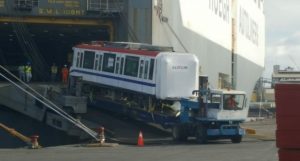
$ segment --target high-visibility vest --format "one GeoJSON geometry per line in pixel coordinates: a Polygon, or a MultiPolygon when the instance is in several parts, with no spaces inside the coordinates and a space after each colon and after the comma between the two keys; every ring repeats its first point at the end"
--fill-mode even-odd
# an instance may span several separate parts
{"type": "Polygon", "coordinates": [[[58,69],[57,66],[52,66],[51,69],[51,73],[56,74],[58,69]]]}
{"type": "Polygon", "coordinates": [[[25,72],[27,73],[31,73],[32,68],[30,67],[32,66],[25,66],[25,72]]]}

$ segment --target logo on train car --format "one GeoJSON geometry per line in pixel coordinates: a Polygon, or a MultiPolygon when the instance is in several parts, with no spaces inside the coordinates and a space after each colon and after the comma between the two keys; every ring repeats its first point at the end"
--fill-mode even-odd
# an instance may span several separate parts
{"type": "Polygon", "coordinates": [[[188,66],[178,65],[176,66],[172,66],[172,70],[187,70],[188,68],[188,66]]]}

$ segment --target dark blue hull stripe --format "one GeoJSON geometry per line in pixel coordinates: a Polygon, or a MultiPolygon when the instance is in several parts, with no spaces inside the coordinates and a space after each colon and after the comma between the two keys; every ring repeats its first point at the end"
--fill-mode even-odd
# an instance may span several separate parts
{"type": "Polygon", "coordinates": [[[104,74],[91,72],[85,71],[74,69],[75,70],[71,70],[70,73],[75,72],[86,74],[97,76],[108,78],[122,81],[133,83],[147,86],[151,87],[155,87],[156,85],[157,84],[150,83],[139,81],[128,79],[114,76],[106,75],[104,74]]]}

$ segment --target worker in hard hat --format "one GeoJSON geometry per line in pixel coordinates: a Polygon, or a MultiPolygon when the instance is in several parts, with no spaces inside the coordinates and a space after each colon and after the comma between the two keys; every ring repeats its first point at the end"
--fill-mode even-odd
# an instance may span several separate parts
{"type": "Polygon", "coordinates": [[[26,65],[24,71],[25,69],[26,82],[29,83],[31,81],[32,77],[32,68],[30,63],[26,63],[28,64],[26,65]]]}
{"type": "Polygon", "coordinates": [[[67,83],[68,79],[69,69],[68,71],[67,65],[64,65],[64,66],[61,71],[62,75],[62,81],[65,85],[67,83]]]}
{"type": "Polygon", "coordinates": [[[19,79],[25,82],[26,81],[25,70],[25,66],[24,65],[20,65],[18,68],[19,75],[19,79]]]}

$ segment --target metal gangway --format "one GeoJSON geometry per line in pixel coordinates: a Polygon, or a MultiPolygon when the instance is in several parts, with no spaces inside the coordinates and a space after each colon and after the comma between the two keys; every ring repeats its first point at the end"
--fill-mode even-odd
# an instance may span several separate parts
{"type": "MultiPolygon", "coordinates": [[[[0,64],[0,68],[3,72],[0,71],[0,76],[2,77],[16,87],[30,96],[34,98],[38,101],[42,103],[45,107],[50,109],[74,125],[82,130],[90,136],[97,141],[101,140],[98,137],[98,133],[89,128],[77,119],[73,117],[66,112],[62,109],[56,105],[48,99],[39,93],[27,84],[21,80],[4,67],[1,65],[0,64]],[[11,78],[12,78],[18,81],[18,83],[12,80],[11,78]],[[21,85],[25,86],[25,88],[21,86],[21,85]]],[[[24,142],[24,138],[26,142],[29,140],[24,137],[22,137],[21,137],[24,142]]]]}

